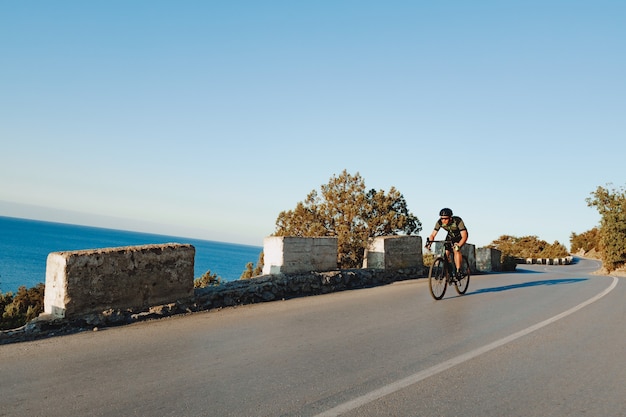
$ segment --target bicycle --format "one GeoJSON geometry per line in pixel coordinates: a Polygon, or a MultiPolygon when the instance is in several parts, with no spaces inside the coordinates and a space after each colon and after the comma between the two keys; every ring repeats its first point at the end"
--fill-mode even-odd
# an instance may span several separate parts
{"type": "Polygon", "coordinates": [[[436,256],[430,268],[429,275],[429,287],[431,294],[435,300],[441,300],[445,294],[448,285],[454,285],[457,293],[461,295],[465,294],[469,285],[470,275],[470,270],[467,258],[463,255],[461,266],[462,275],[460,279],[456,279],[456,267],[454,261],[449,254],[452,250],[452,243],[449,241],[438,240],[431,241],[427,238],[427,247],[429,248],[434,243],[443,243],[441,246],[441,253],[436,256]]]}

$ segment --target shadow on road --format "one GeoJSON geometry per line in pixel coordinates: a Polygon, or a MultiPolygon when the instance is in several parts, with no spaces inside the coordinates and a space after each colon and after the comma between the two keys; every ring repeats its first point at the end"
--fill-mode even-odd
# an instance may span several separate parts
{"type": "Polygon", "coordinates": [[[495,292],[499,292],[517,289],[544,285],[549,286],[553,285],[570,284],[576,283],[589,280],[586,278],[570,278],[568,279],[562,279],[546,280],[526,282],[527,283],[513,284],[504,286],[488,288],[480,289],[469,293],[465,295],[468,295],[495,292]]]}
{"type": "Polygon", "coordinates": [[[545,271],[539,270],[524,269],[519,267],[514,271],[512,272],[517,273],[545,273],[545,271]]]}

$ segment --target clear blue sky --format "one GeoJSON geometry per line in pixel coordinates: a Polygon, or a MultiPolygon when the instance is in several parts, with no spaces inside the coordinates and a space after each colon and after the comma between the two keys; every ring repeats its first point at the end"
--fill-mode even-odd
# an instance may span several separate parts
{"type": "Polygon", "coordinates": [[[0,1],[0,214],[160,233],[261,246],[264,237],[272,233],[279,211],[288,210],[343,169],[362,175],[368,188],[388,190],[393,185],[405,196],[410,210],[423,222],[422,236],[429,235],[441,207],[450,207],[468,224],[471,242],[483,247],[503,234],[518,236],[535,235],[549,242],[557,240],[569,247],[570,233],[581,233],[599,224],[599,214],[584,201],[599,186],[624,186],[626,146],[626,1],[560,1],[181,1],[0,1]]]}

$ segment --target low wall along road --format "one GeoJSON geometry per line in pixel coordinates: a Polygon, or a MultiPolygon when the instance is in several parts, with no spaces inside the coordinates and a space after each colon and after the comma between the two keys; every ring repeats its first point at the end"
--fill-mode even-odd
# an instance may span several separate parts
{"type": "Polygon", "coordinates": [[[137,246],[78,251],[56,252],[49,254],[47,261],[44,306],[44,312],[55,317],[70,318],[112,309],[139,309],[192,297],[193,293],[195,247],[191,245],[173,244],[137,246]]]}
{"type": "MultiPolygon", "coordinates": [[[[255,278],[224,283],[218,286],[193,289],[195,248],[191,245],[175,243],[50,253],[47,263],[44,314],[21,328],[0,332],[0,344],[13,341],[30,340],[52,334],[61,334],[107,326],[126,324],[142,320],[232,306],[257,303],[387,284],[395,281],[426,277],[429,271],[423,264],[422,241],[420,236],[387,236],[371,239],[364,255],[364,269],[338,270],[337,265],[337,238],[314,238],[270,237],[264,241],[265,275],[255,278]]],[[[473,273],[500,271],[500,251],[467,244],[463,249],[473,273]]]]}

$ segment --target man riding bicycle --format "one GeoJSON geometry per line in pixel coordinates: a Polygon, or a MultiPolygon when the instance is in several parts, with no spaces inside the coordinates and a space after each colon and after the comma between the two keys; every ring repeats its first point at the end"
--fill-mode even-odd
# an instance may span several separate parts
{"type": "Polygon", "coordinates": [[[460,275],[462,258],[461,249],[467,241],[468,237],[468,231],[462,219],[457,216],[453,216],[453,211],[449,208],[443,208],[439,214],[440,218],[436,223],[433,231],[429,237],[426,246],[428,250],[441,227],[448,232],[446,239],[446,255],[449,256],[451,247],[454,251],[454,257],[457,273],[457,278],[461,278],[461,273],[460,275]]]}

